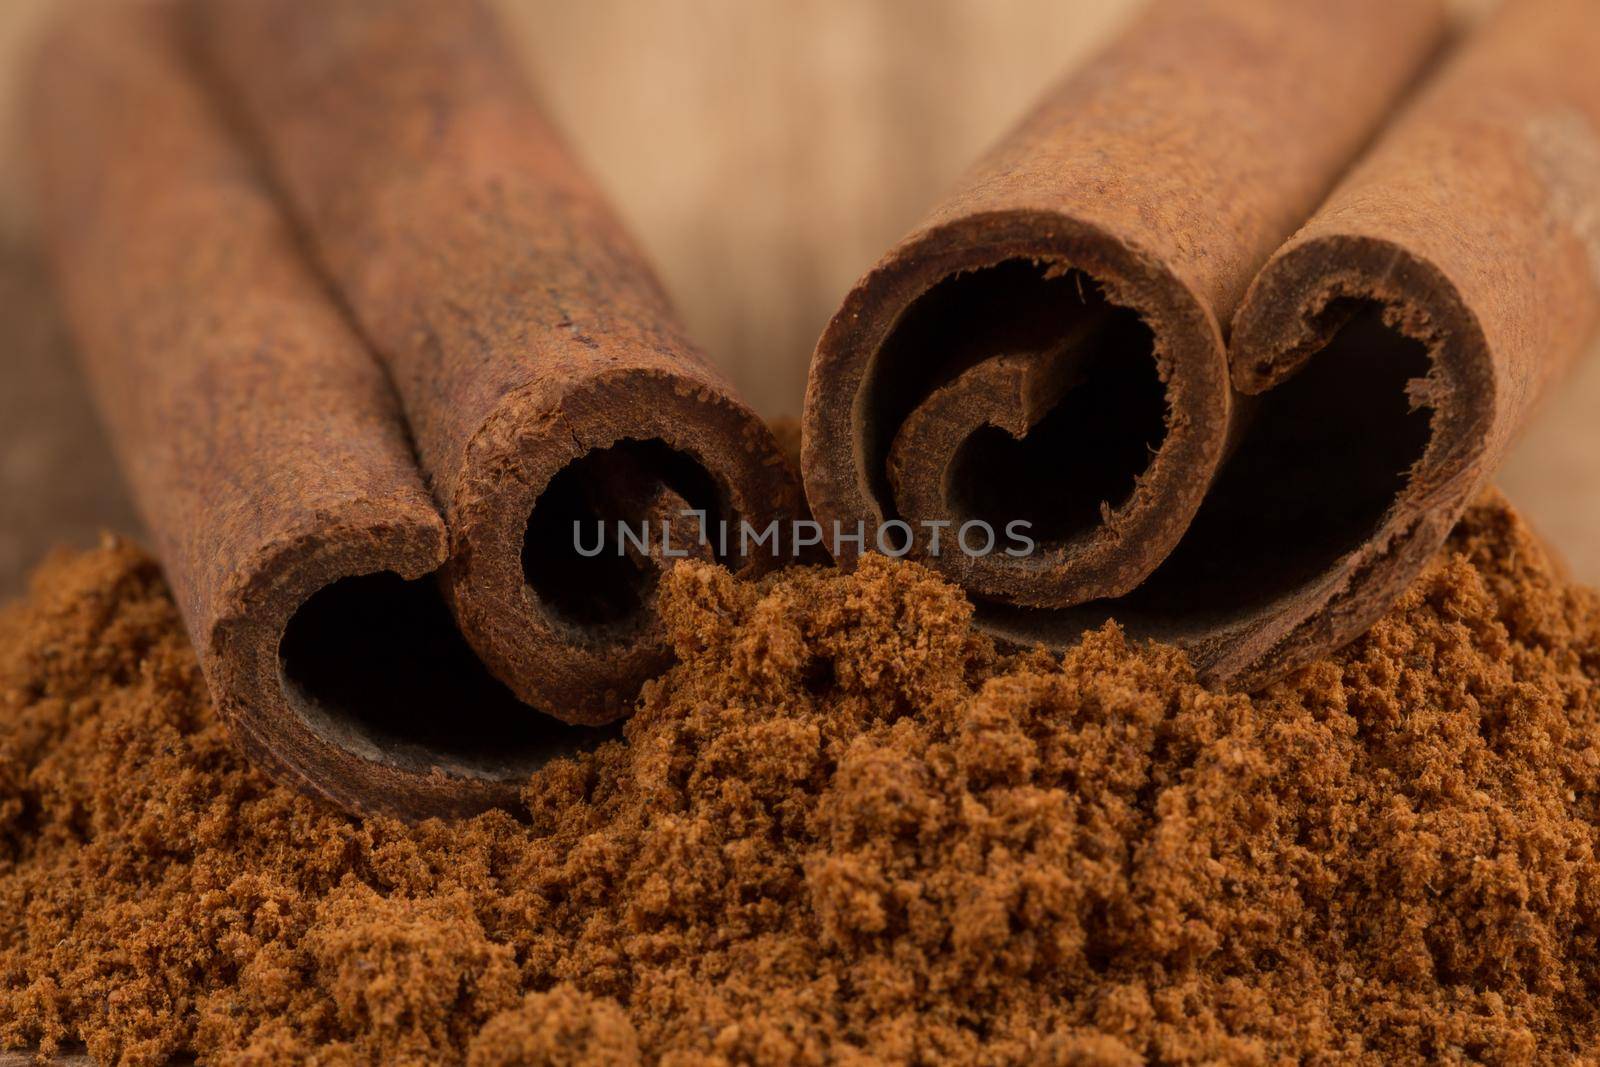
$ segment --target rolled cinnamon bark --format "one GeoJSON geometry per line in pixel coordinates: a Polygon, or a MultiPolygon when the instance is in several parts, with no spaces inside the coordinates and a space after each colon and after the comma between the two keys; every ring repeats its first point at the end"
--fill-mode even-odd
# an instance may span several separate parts
{"type": "MultiPolygon", "coordinates": [[[[495,674],[524,699],[572,722],[604,722],[623,714],[642,681],[668,657],[652,607],[656,577],[672,561],[657,553],[581,557],[573,548],[574,523],[661,521],[692,508],[736,531],[741,520],[758,529],[795,513],[799,486],[767,430],[684,336],[659,285],[597,191],[542,117],[490,14],[479,3],[424,0],[208,0],[193,6],[202,47],[220,82],[231,88],[319,258],[392,375],[451,539],[443,583],[462,632],[495,674]]],[[[713,538],[719,560],[742,574],[771,564],[772,548],[750,548],[737,537],[713,538]]]]}
{"type": "Polygon", "coordinates": [[[1367,629],[1411,582],[1494,470],[1541,392],[1596,333],[1600,315],[1600,6],[1590,0],[1511,0],[1483,26],[1308,222],[1262,269],[1237,312],[1230,345],[1231,381],[1252,403],[1238,446],[1179,549],[1119,613],[1163,621],[1210,674],[1253,686],[1338,646],[1367,629]]]}
{"type": "Polygon", "coordinates": [[[1171,552],[1194,516],[1227,447],[1232,401],[1222,330],[1259,265],[1315,206],[1439,43],[1445,14],[1434,0],[1156,0],[1105,52],[1060,84],[971,174],[960,189],[856,284],[818,343],[807,390],[803,465],[810,504],[824,526],[904,520],[917,535],[913,550],[982,601],[1052,611],[1130,592],[1171,552]],[[999,528],[1017,520],[1028,522],[1032,553],[935,551],[933,537],[978,521],[999,528]]]}
{"type": "Polygon", "coordinates": [[[183,59],[172,7],[143,4],[81,5],[47,42],[35,69],[31,115],[42,237],[95,398],[191,635],[218,709],[251,759],[283,778],[343,805],[411,817],[460,814],[515,800],[519,785],[540,763],[588,737],[523,707],[478,665],[454,630],[429,574],[446,559],[446,530],[415,465],[398,407],[381,371],[304,260],[262,180],[197,88],[183,59]]]}

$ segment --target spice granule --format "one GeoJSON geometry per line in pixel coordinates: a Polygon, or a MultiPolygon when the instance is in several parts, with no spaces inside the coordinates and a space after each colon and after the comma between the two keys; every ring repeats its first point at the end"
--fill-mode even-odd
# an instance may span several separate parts
{"type": "Polygon", "coordinates": [[[800,567],[753,585],[689,562],[668,577],[661,602],[678,664],[647,688],[623,740],[545,768],[525,791],[525,809],[454,824],[351,817],[278,786],[239,760],[216,716],[156,564],[126,542],[49,560],[26,598],[0,613],[0,1048],[84,1045],[99,1062],[154,1064],[185,1053],[213,1062],[557,1064],[836,1063],[1572,1062],[1600,1051],[1600,601],[1563,580],[1519,519],[1498,499],[1485,499],[1395,609],[1354,645],[1253,697],[1201,688],[1180,652],[1135,644],[1108,625],[1062,656],[1004,653],[971,629],[969,603],[926,569],[869,557],[854,574],[800,567]]]}

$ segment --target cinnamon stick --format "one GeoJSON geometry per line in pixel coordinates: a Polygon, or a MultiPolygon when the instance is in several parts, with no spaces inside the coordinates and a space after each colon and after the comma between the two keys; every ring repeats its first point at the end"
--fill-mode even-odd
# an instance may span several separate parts
{"type": "Polygon", "coordinates": [[[1230,351],[1231,381],[1253,403],[1237,449],[1178,552],[1154,577],[1140,607],[1165,614],[1184,600],[1203,599],[1207,613],[1185,621],[1179,635],[1208,672],[1253,686],[1364,633],[1420,571],[1496,468],[1540,396],[1600,327],[1600,7],[1587,0],[1511,0],[1490,19],[1299,232],[1272,257],[1248,291],[1234,322],[1230,351]]]}
{"type": "MultiPolygon", "coordinates": [[[[1119,45],[1072,80],[979,171],[971,186],[858,285],[820,344],[808,395],[806,476],[819,513],[876,488],[873,504],[950,518],[1008,507],[1063,523],[1054,483],[1038,478],[1046,460],[1076,465],[1090,492],[1077,494],[1078,533],[1033,559],[943,563],[979,596],[982,625],[1009,640],[1062,645],[1111,616],[1134,632],[1184,646],[1205,678],[1253,688],[1346,642],[1369,626],[1417,574],[1493,470],[1541,391],[1594,334],[1600,318],[1600,83],[1591,70],[1600,48],[1600,10],[1579,0],[1528,0],[1507,4],[1386,133],[1306,225],[1265,263],[1245,296],[1212,300],[1202,308],[1233,324],[1223,385],[1208,377],[1198,402],[1172,319],[1121,273],[1096,274],[1102,244],[1123,234],[1146,271],[1179,270],[1239,286],[1240,214],[1256,218],[1249,197],[1216,196],[1217,157],[1198,149],[1176,156],[1152,138],[1143,161],[1124,142],[1194,122],[1193,109],[1154,96],[1202,60],[1181,64],[1171,34],[1199,43],[1219,34],[1237,51],[1275,17],[1261,4],[1156,5],[1119,45]],[[1026,246],[1048,227],[1006,215],[1006,197],[1043,196],[1034,158],[1052,161],[1058,229],[1097,225],[1079,258],[1039,256],[1026,246]],[[1163,372],[1164,420],[1146,395],[1095,385],[1085,363],[1145,349],[1116,346],[1144,329],[1163,372]],[[1135,477],[1114,451],[1080,455],[1105,432],[1145,426],[1153,456],[1135,477]],[[1014,294],[1031,270],[1042,291],[1058,278],[1086,287],[1054,323],[1014,294]],[[954,331],[953,356],[900,393],[884,375],[954,331]],[[1041,470],[1007,468],[995,427],[1039,452],[1041,470]],[[1010,260],[984,268],[977,233],[1008,234],[1010,260]],[[1114,91],[1127,107],[1120,123],[1095,110],[1114,91]],[[978,300],[927,299],[964,282],[978,300]],[[1104,493],[1110,472],[1123,472],[1123,502],[1104,493]],[[862,463],[842,466],[838,440],[851,440],[862,463]],[[1175,454],[1173,440],[1194,441],[1205,446],[1175,454]],[[985,269],[1011,278],[979,287],[985,269]],[[1051,428],[1065,408],[1077,421],[1051,428]]],[[[1295,51],[1292,20],[1334,56],[1357,43],[1318,21],[1321,6],[1269,6],[1284,13],[1284,47],[1268,51],[1314,64],[1317,50],[1295,51]]],[[[1301,130],[1318,130],[1316,91],[1333,83],[1304,67],[1301,130]]],[[[1238,111],[1250,133],[1272,130],[1277,99],[1256,82],[1261,111],[1238,111]]],[[[1359,36],[1412,9],[1398,6],[1344,24],[1359,36]]],[[[1223,115],[1212,115],[1213,148],[1234,136],[1223,115]]]]}
{"type": "Polygon", "coordinates": [[[1289,5],[1267,0],[1156,0],[1107,50],[1056,87],[927,220],[883,258],[850,292],[818,343],[807,388],[803,463],[810,505],[824,524],[907,520],[918,534],[914,551],[978,598],[1034,608],[1062,608],[1131,591],[1170,553],[1193,517],[1225,450],[1232,405],[1222,331],[1257,268],[1316,205],[1438,43],[1446,22],[1433,0],[1317,0],[1289,5]],[[1025,555],[934,552],[926,522],[1028,521],[1036,549],[1025,555]]]}
{"type": "MultiPolygon", "coordinates": [[[[798,508],[799,489],[768,431],[685,337],[658,283],[596,189],[540,114],[493,18],[481,4],[407,0],[342,0],[334,5],[285,0],[214,0],[193,5],[201,43],[218,80],[233,91],[311,245],[397,386],[429,482],[451,534],[443,586],[462,632],[497,677],[525,700],[571,722],[605,722],[625,712],[641,681],[667,661],[652,603],[657,576],[672,560],[655,555],[581,557],[572,551],[573,525],[604,519],[659,522],[665,502],[705,512],[711,525],[764,527],[798,508]],[[598,507],[589,482],[602,476],[620,484],[645,483],[598,507]]],[[[752,549],[734,536],[716,557],[741,574],[771,565],[771,547],[752,549]]]]}
{"type": "Polygon", "coordinates": [[[533,768],[589,737],[530,711],[484,673],[454,631],[430,575],[446,558],[446,529],[414,463],[399,408],[382,373],[304,260],[261,177],[199,90],[184,60],[173,10],[164,4],[83,5],[48,39],[35,70],[32,117],[42,237],[95,399],[185,620],[217,707],[251,760],[289,781],[346,806],[413,817],[461,814],[512,801],[533,768]]]}
{"type": "Polygon", "coordinates": [[[818,344],[807,389],[803,464],[809,503],[824,525],[905,521],[917,533],[913,552],[969,590],[989,623],[1013,635],[1061,639],[1104,611],[1079,607],[1135,591],[1179,543],[1206,495],[1237,425],[1222,332],[1258,267],[1316,205],[1439,44],[1446,25],[1441,6],[1428,0],[1279,3],[1269,0],[1155,0],[1107,50],[1057,86],[926,221],[884,257],[850,292],[818,344]],[[933,525],[1006,524],[1025,521],[1032,551],[973,553],[933,547],[933,525]]]}

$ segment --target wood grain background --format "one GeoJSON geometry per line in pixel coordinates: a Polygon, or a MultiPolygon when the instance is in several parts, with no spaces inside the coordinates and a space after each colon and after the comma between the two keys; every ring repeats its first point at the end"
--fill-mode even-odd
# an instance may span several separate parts
{"type": "MultiPolygon", "coordinates": [[[[812,345],[843,292],[1050,83],[1100,42],[1139,5],[1137,0],[509,0],[501,0],[507,27],[550,111],[639,237],[696,337],[763,414],[797,414],[812,345]]],[[[75,377],[31,264],[27,191],[19,161],[17,90],[32,42],[53,9],[79,0],[0,0],[0,591],[52,540],[83,541],[101,524],[125,529],[130,521],[77,391],[75,377]]],[[[1590,359],[1553,399],[1502,475],[1502,484],[1585,579],[1600,582],[1600,388],[1600,360],[1590,359]]],[[[1464,16],[1486,6],[1486,0],[1461,0],[1464,16]]]]}

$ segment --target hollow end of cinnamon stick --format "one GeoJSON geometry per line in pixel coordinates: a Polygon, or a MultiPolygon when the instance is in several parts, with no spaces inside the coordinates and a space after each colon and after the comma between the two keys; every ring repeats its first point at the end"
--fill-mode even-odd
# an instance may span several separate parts
{"type": "Polygon", "coordinates": [[[748,578],[776,567],[788,536],[781,523],[798,510],[797,480],[762,422],[723,390],[672,369],[637,365],[577,379],[550,400],[541,389],[517,393],[501,404],[469,449],[453,509],[455,552],[444,573],[444,586],[462,632],[492,670],[526,701],[567,722],[601,724],[627,715],[641,684],[671,662],[655,602],[661,578],[682,558],[702,558],[748,578]],[[741,529],[764,530],[776,523],[780,535],[755,548],[741,529]],[[593,555],[578,550],[592,543],[593,555]]]}
{"type": "Polygon", "coordinates": [[[1591,65],[1600,48],[1600,11],[1583,0],[1532,0],[1506,3],[1475,33],[1301,230],[1260,272],[1235,317],[1230,347],[1231,377],[1251,411],[1234,454],[1188,537],[1211,551],[1206,565],[1222,582],[1247,570],[1257,578],[1241,611],[1248,629],[1204,635],[1193,649],[1209,676],[1253,687],[1343,644],[1367,629],[1418,574],[1496,467],[1539,400],[1600,325],[1600,86],[1591,65]]]}
{"type": "Polygon", "coordinates": [[[396,384],[424,473],[451,535],[442,588],[463,636],[495,676],[526,703],[568,723],[602,724],[626,715],[642,684],[671,658],[654,604],[660,577],[677,559],[663,552],[617,552],[618,528],[686,531],[681,511],[703,512],[712,559],[745,576],[775,565],[771,545],[760,554],[725,548],[722,530],[780,522],[799,511],[799,484],[766,427],[687,339],[659,283],[594,183],[544,116],[488,4],[423,0],[348,0],[334,5],[281,0],[212,0],[187,5],[200,53],[215,83],[231,97],[312,251],[396,384]],[[604,524],[610,539],[593,557],[576,550],[604,524]]]}
{"type": "Polygon", "coordinates": [[[1143,615],[1171,620],[1148,623],[1187,649],[1203,677],[1252,689],[1341,645],[1368,629],[1413,580],[1481,486],[1501,397],[1491,349],[1476,317],[1443,271],[1394,241],[1352,234],[1331,234],[1291,243],[1262,269],[1236,316],[1230,346],[1231,377],[1242,398],[1229,458],[1177,550],[1117,611],[1138,626],[1143,615]]]}
{"type": "Polygon", "coordinates": [[[1170,551],[1196,510],[1225,444],[1230,398],[1222,339],[1211,313],[1181,280],[1130,242],[1061,212],[1003,211],[967,216],[920,232],[896,248],[850,292],[817,346],[807,397],[803,462],[810,504],[823,524],[902,521],[914,532],[912,553],[980,598],[1036,607],[1064,607],[1136,588],[1170,551]],[[1038,549],[1027,556],[935,551],[932,524],[943,523],[947,542],[969,521],[1000,529],[1020,519],[1038,549]]]}
{"type": "Polygon", "coordinates": [[[442,524],[430,513],[423,522],[402,522],[393,504],[355,499],[342,513],[323,511],[303,535],[263,549],[215,595],[215,622],[199,637],[207,682],[242,749],[253,762],[344,808],[414,818],[467,816],[491,807],[515,808],[521,787],[540,766],[609,735],[565,726],[534,714],[486,672],[457,633],[432,576],[446,554],[442,524]]]}

